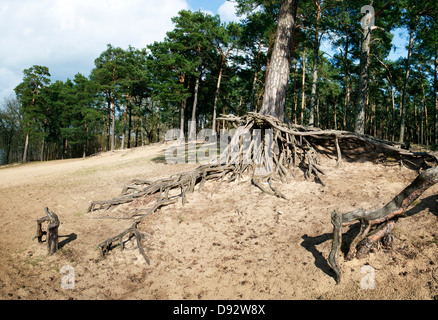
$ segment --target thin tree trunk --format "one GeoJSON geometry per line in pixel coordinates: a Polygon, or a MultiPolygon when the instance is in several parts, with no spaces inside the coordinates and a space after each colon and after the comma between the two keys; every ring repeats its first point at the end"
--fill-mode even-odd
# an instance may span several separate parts
{"type": "Polygon", "coordinates": [[[318,71],[319,49],[319,22],[321,15],[321,6],[320,1],[314,0],[316,8],[316,21],[315,34],[314,45],[313,60],[313,64],[312,85],[311,90],[310,109],[309,126],[314,126],[315,113],[316,95],[318,75],[318,71]]]}
{"type": "Polygon", "coordinates": [[[406,113],[407,91],[408,81],[410,73],[410,65],[412,52],[413,42],[413,38],[414,30],[412,27],[410,30],[408,53],[405,77],[404,81],[404,85],[402,95],[401,115],[400,133],[400,137],[399,142],[402,143],[404,142],[404,138],[406,123],[406,113]]]}
{"type": "Polygon", "coordinates": [[[271,63],[269,72],[265,84],[265,88],[262,107],[260,113],[264,115],[271,115],[276,117],[282,121],[284,120],[286,95],[289,75],[290,75],[290,63],[291,51],[293,40],[293,34],[295,27],[295,20],[297,8],[297,0],[283,0],[280,8],[276,38],[275,44],[271,58],[271,63]]]}
{"type": "Polygon", "coordinates": [[[45,139],[43,136],[42,140],[41,149],[40,161],[44,161],[44,151],[45,143],[45,139]]]}
{"type": "Polygon", "coordinates": [[[182,139],[184,136],[184,120],[185,122],[184,116],[187,100],[186,98],[181,104],[180,111],[180,128],[179,139],[182,139]]]}
{"type": "MultiPolygon", "coordinates": [[[[360,65],[359,87],[357,107],[356,112],[355,125],[354,129],[356,133],[365,134],[365,126],[366,122],[365,113],[367,103],[368,83],[369,56],[370,46],[371,31],[371,27],[367,27],[364,31],[361,48],[360,65]]],[[[371,19],[371,13],[367,13],[369,19],[371,19]]]]}
{"type": "Polygon", "coordinates": [[[106,147],[106,151],[109,151],[110,149],[110,137],[111,119],[111,100],[108,100],[108,108],[107,125],[107,132],[106,147]]]}
{"type": "Polygon", "coordinates": [[[127,147],[128,149],[131,148],[131,139],[132,121],[132,104],[130,104],[130,108],[128,110],[128,134],[127,147]]]}
{"type": "Polygon", "coordinates": [[[250,111],[255,111],[255,99],[256,91],[258,76],[258,71],[260,63],[260,57],[262,45],[262,42],[260,38],[258,52],[256,59],[256,68],[254,74],[252,86],[251,99],[250,111]]]}
{"type": "Polygon", "coordinates": [[[291,109],[291,121],[294,123],[296,123],[296,115],[297,103],[296,86],[298,61],[295,64],[294,75],[293,90],[292,94],[293,96],[293,99],[291,109]]]}
{"type": "Polygon", "coordinates": [[[438,44],[435,44],[435,49],[434,70],[434,119],[434,144],[438,146],[438,95],[437,97],[438,89],[438,81],[437,77],[438,65],[438,44]]]}
{"type": "Polygon", "coordinates": [[[198,98],[199,84],[201,75],[200,73],[196,79],[196,80],[194,92],[194,98],[192,112],[191,125],[189,129],[189,136],[191,140],[194,140],[196,136],[196,114],[197,102],[198,98]]]}
{"type": "Polygon", "coordinates": [[[334,122],[333,127],[336,131],[337,129],[337,107],[335,102],[333,105],[333,120],[334,122]]]}
{"type": "Polygon", "coordinates": [[[29,142],[29,133],[27,133],[26,136],[25,142],[23,155],[22,160],[23,163],[26,163],[27,161],[27,157],[29,142]]]}
{"type": "Polygon", "coordinates": [[[115,137],[115,103],[114,98],[113,96],[112,103],[112,116],[111,133],[111,151],[114,151],[115,149],[115,142],[116,144],[115,137]]]}
{"type": "Polygon", "coordinates": [[[300,120],[300,124],[303,124],[304,120],[305,101],[305,70],[306,66],[305,59],[305,54],[306,48],[304,47],[303,53],[302,72],[302,97],[301,101],[300,120]]]}
{"type": "Polygon", "coordinates": [[[212,130],[214,134],[216,131],[216,118],[217,108],[219,93],[221,82],[222,75],[224,62],[225,62],[225,57],[223,54],[222,56],[220,68],[215,94],[213,110],[212,130]]]}
{"type": "Polygon", "coordinates": [[[86,136],[86,137],[83,144],[83,159],[85,159],[86,155],[88,139],[88,126],[86,122],[84,125],[86,136]]]}
{"type": "Polygon", "coordinates": [[[347,62],[348,61],[349,43],[349,30],[347,27],[346,40],[344,56],[344,62],[345,84],[345,89],[346,91],[344,103],[343,125],[343,130],[350,130],[350,77],[349,70],[347,62]]]}
{"type": "MultiPolygon", "coordinates": [[[[124,112],[123,130],[122,135],[122,140],[121,149],[125,149],[125,138],[127,126],[127,122],[128,108],[128,102],[126,102],[124,112]]],[[[127,99],[129,99],[129,93],[127,96],[127,99]]]]}
{"type": "Polygon", "coordinates": [[[428,112],[426,102],[425,104],[425,99],[423,104],[425,121],[425,144],[428,145],[431,143],[431,134],[429,132],[428,112]]]}

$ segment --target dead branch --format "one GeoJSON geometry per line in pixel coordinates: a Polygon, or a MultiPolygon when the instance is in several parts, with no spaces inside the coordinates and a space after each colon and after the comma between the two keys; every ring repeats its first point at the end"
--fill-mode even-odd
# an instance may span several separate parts
{"type": "Polygon", "coordinates": [[[360,221],[360,232],[353,240],[350,245],[346,259],[350,260],[354,258],[362,258],[366,256],[374,243],[388,235],[393,229],[397,218],[403,214],[411,204],[415,200],[425,191],[433,185],[438,182],[438,166],[427,170],[418,175],[416,179],[395,197],[383,207],[375,210],[358,209],[347,213],[341,214],[336,211],[332,212],[333,236],[333,240],[332,249],[329,256],[329,262],[336,275],[336,280],[338,284],[341,280],[341,272],[336,261],[337,253],[340,245],[341,233],[341,228],[356,221],[360,221]],[[368,235],[373,226],[377,226],[382,224],[384,225],[379,227],[370,235],[368,235]]]}
{"type": "Polygon", "coordinates": [[[123,237],[128,235],[129,239],[133,236],[135,236],[137,241],[137,247],[147,263],[150,264],[150,261],[147,256],[141,244],[141,240],[146,236],[150,236],[148,233],[140,232],[137,228],[138,222],[134,222],[131,226],[119,234],[108,239],[100,243],[98,246],[100,250],[102,258],[108,251],[112,249],[113,242],[118,241],[122,251],[124,248],[124,244],[123,237]]]}

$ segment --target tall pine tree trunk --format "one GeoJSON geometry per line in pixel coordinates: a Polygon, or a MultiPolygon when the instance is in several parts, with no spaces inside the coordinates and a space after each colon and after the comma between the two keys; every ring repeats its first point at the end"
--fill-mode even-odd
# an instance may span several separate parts
{"type": "Polygon", "coordinates": [[[196,113],[197,103],[198,97],[199,85],[201,74],[201,73],[197,76],[196,80],[194,92],[194,98],[192,112],[191,125],[189,129],[189,136],[191,140],[194,140],[196,136],[196,113]]]}
{"type": "Polygon", "coordinates": [[[125,149],[125,138],[127,126],[127,120],[128,108],[128,104],[126,101],[124,113],[123,129],[122,136],[122,140],[121,149],[125,149]]]}
{"type": "MultiPolygon", "coordinates": [[[[365,134],[365,113],[367,102],[368,82],[369,74],[368,76],[369,62],[370,43],[371,33],[371,27],[366,27],[364,31],[361,48],[360,65],[359,87],[358,98],[354,130],[356,133],[365,134]]],[[[372,14],[368,13],[369,19],[371,19],[371,15],[372,14]]]]}
{"type": "Polygon", "coordinates": [[[291,121],[294,123],[296,123],[296,115],[297,103],[296,86],[297,78],[297,74],[298,60],[295,64],[294,74],[293,89],[292,93],[293,97],[292,105],[291,110],[291,121]]]}
{"type": "Polygon", "coordinates": [[[410,34],[409,41],[408,54],[406,68],[404,83],[404,85],[402,95],[401,115],[400,132],[400,137],[399,142],[402,143],[404,142],[404,138],[406,123],[405,124],[406,119],[406,115],[407,89],[408,81],[410,73],[410,65],[412,52],[413,42],[413,36],[414,32],[413,28],[410,28],[410,34]]]}
{"type": "Polygon", "coordinates": [[[256,66],[253,79],[251,96],[251,100],[250,111],[255,111],[255,98],[257,85],[258,75],[258,71],[260,63],[260,57],[262,46],[262,39],[259,40],[259,44],[258,53],[256,59],[256,66]]]}
{"type": "Polygon", "coordinates": [[[346,40],[344,56],[344,63],[345,85],[345,97],[344,104],[343,125],[343,129],[346,130],[350,130],[350,77],[348,65],[347,60],[348,62],[349,42],[349,30],[347,27],[346,40]]]}
{"type": "Polygon", "coordinates": [[[310,109],[309,126],[314,126],[315,113],[316,95],[318,75],[318,70],[319,48],[320,45],[319,40],[319,22],[321,15],[321,6],[320,1],[314,1],[316,8],[316,21],[315,34],[314,45],[313,60],[313,64],[312,85],[311,90],[310,109]]]}
{"type": "Polygon", "coordinates": [[[213,111],[212,128],[213,133],[217,132],[216,131],[216,117],[218,100],[219,96],[219,92],[220,88],[222,75],[224,62],[225,62],[225,56],[223,55],[221,59],[220,71],[219,72],[216,89],[215,94],[213,111]]]}
{"type": "Polygon", "coordinates": [[[110,137],[111,119],[111,102],[110,97],[108,101],[108,106],[107,110],[108,110],[107,120],[107,124],[106,141],[106,151],[109,151],[110,149],[110,137]]]}
{"type": "Polygon", "coordinates": [[[300,120],[300,124],[303,124],[304,120],[305,101],[305,71],[306,67],[305,58],[305,48],[306,50],[305,46],[303,50],[302,73],[302,96],[301,101],[300,120]]]}
{"type": "Polygon", "coordinates": [[[114,151],[115,149],[115,114],[115,103],[114,98],[113,96],[112,105],[112,116],[111,133],[111,151],[114,151]]]}
{"type": "Polygon", "coordinates": [[[260,113],[264,115],[272,115],[283,121],[284,121],[286,95],[288,80],[290,72],[290,61],[293,38],[293,34],[295,25],[297,6],[297,0],[283,0],[280,9],[278,20],[278,24],[275,44],[271,57],[269,73],[265,83],[265,88],[263,102],[260,113]]]}
{"type": "Polygon", "coordinates": [[[29,142],[29,133],[26,134],[24,149],[23,155],[22,162],[25,163],[27,162],[27,158],[29,142]]]}
{"type": "Polygon", "coordinates": [[[177,138],[182,139],[184,136],[184,121],[185,121],[184,117],[187,100],[187,98],[185,98],[184,101],[181,102],[180,113],[180,128],[179,137],[177,138]]]}
{"type": "Polygon", "coordinates": [[[434,116],[434,144],[438,146],[438,95],[437,97],[438,91],[438,81],[437,77],[438,61],[438,45],[436,42],[435,46],[435,50],[434,69],[434,111],[435,109],[434,116]]]}

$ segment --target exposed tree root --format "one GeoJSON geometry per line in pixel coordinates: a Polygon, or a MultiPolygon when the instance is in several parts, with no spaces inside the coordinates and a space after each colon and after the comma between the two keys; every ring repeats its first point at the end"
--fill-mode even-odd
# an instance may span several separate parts
{"type": "Polygon", "coordinates": [[[58,216],[48,208],[46,206],[45,211],[47,216],[37,219],[37,233],[33,239],[37,238],[39,243],[43,242],[41,237],[46,234],[46,238],[48,253],[50,255],[54,254],[58,248],[58,229],[60,222],[58,216]],[[49,222],[46,232],[42,230],[42,222],[49,222]]]}
{"type": "Polygon", "coordinates": [[[341,272],[337,262],[338,251],[342,240],[341,228],[356,221],[360,221],[360,232],[353,240],[350,245],[346,258],[348,260],[355,258],[362,258],[367,256],[373,244],[386,236],[386,241],[390,240],[389,234],[393,229],[397,219],[405,212],[412,202],[431,186],[438,182],[438,166],[427,170],[418,175],[416,179],[393,199],[380,209],[372,210],[359,209],[343,214],[341,214],[336,211],[332,212],[333,238],[332,249],[329,256],[329,262],[336,275],[336,282],[340,284],[341,278],[341,272]],[[370,234],[369,233],[373,226],[377,226],[376,230],[370,234]]]}
{"type": "MultiPolygon", "coordinates": [[[[273,117],[251,112],[243,117],[229,115],[218,118],[232,123],[236,130],[227,147],[217,158],[191,171],[181,173],[165,178],[152,181],[135,179],[129,182],[119,197],[102,201],[93,201],[87,211],[107,210],[113,207],[131,202],[139,198],[156,197],[156,202],[152,209],[137,209],[127,215],[128,220],[137,217],[137,221],[122,233],[99,244],[103,256],[111,247],[111,243],[118,239],[122,245],[122,237],[128,234],[136,236],[139,249],[148,261],[141,246],[141,237],[136,225],[148,215],[156,211],[160,207],[170,204],[170,200],[180,197],[183,205],[188,194],[194,191],[196,185],[201,191],[206,181],[219,181],[219,186],[227,175],[229,182],[241,179],[244,175],[248,175],[252,184],[265,193],[281,198],[288,199],[273,183],[273,181],[289,182],[294,176],[292,168],[300,168],[308,181],[314,177],[316,181],[326,186],[324,179],[326,169],[320,165],[319,155],[322,144],[331,144],[335,153],[337,167],[342,166],[342,146],[349,143],[371,146],[376,155],[381,154],[401,161],[408,160],[418,168],[427,168],[426,160],[437,164],[437,158],[427,153],[417,153],[402,149],[400,145],[368,136],[345,131],[327,130],[284,123],[273,117]],[[141,212],[148,212],[139,218],[136,216],[141,212]]],[[[358,219],[362,221],[363,229],[360,236],[354,242],[354,247],[366,237],[372,225],[388,220],[395,216],[387,213],[387,210],[399,209],[402,204],[393,202],[384,212],[374,213],[362,209],[343,215],[341,225],[358,219]]],[[[336,264],[336,253],[341,240],[340,226],[334,228],[334,246],[329,259],[340,280],[340,271],[336,264]]],[[[339,222],[339,213],[332,216],[332,221],[339,222]]],[[[375,238],[370,238],[369,243],[373,242],[375,238]]]]}

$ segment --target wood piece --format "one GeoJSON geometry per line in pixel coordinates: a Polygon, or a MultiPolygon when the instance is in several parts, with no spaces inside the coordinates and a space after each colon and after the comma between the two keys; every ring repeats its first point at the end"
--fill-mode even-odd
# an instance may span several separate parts
{"type": "Polygon", "coordinates": [[[39,243],[43,243],[42,236],[46,234],[46,239],[48,252],[49,256],[57,252],[58,246],[58,228],[60,224],[58,216],[48,208],[46,206],[45,211],[47,215],[43,217],[36,220],[37,224],[37,234],[33,239],[37,238],[39,243]],[[42,223],[49,222],[48,227],[46,232],[42,230],[42,223]]]}
{"type": "Polygon", "coordinates": [[[141,241],[146,235],[150,235],[146,233],[141,232],[136,228],[139,222],[135,221],[130,227],[123,231],[119,234],[108,239],[100,243],[98,247],[100,250],[102,258],[106,253],[112,249],[112,245],[114,241],[119,241],[120,246],[123,251],[124,247],[123,237],[127,235],[130,237],[135,235],[137,242],[137,247],[147,263],[150,264],[150,261],[145,252],[142,246],[141,241]]]}

